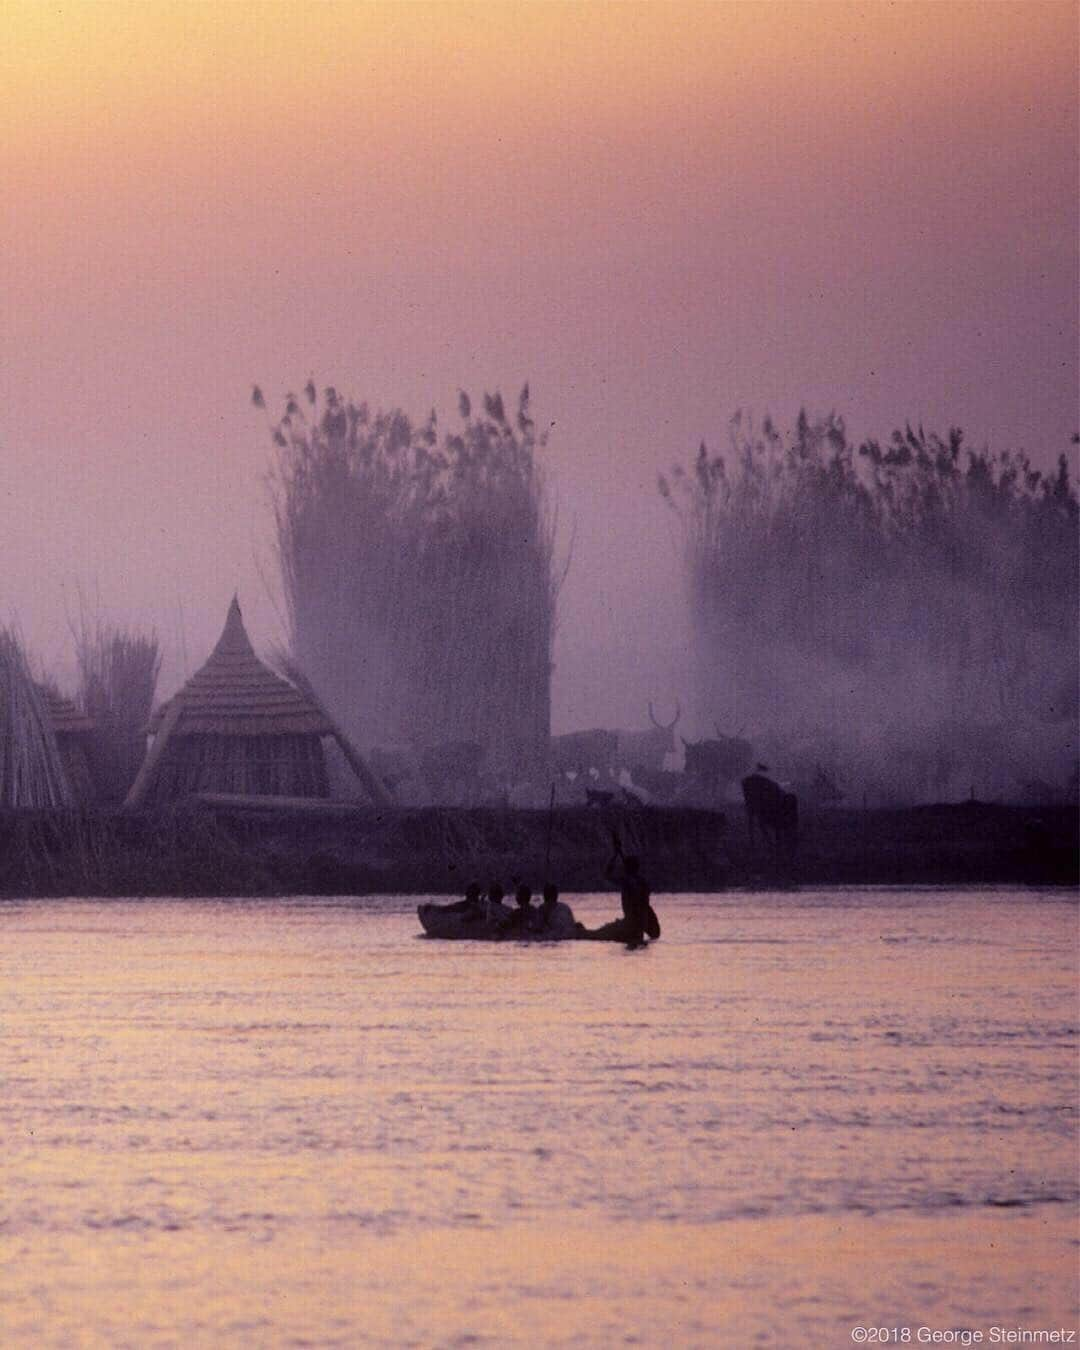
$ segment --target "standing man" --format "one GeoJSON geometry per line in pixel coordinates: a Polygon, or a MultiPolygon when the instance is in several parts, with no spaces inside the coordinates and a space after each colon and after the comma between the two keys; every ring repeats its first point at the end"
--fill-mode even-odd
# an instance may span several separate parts
{"type": "MultiPolygon", "coordinates": [[[[620,886],[623,917],[618,935],[632,949],[644,945],[646,936],[655,940],[660,936],[660,923],[652,906],[650,889],[640,870],[640,860],[634,855],[624,855],[618,833],[613,831],[614,852],[605,873],[606,877],[620,886]]],[[[607,925],[605,930],[612,930],[616,925],[607,925]]]]}

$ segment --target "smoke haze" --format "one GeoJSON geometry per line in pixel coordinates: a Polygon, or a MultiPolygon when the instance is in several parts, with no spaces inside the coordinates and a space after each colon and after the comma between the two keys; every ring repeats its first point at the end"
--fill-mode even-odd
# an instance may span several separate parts
{"type": "Polygon", "coordinates": [[[759,427],[736,415],[727,447],[712,451],[703,443],[690,466],[677,465],[658,485],[677,516],[684,542],[693,616],[697,702],[725,727],[751,728],[758,755],[795,783],[804,799],[905,803],[971,794],[1028,801],[1061,798],[1077,761],[1080,557],[1077,496],[1063,455],[1054,474],[1042,474],[1024,457],[967,450],[957,429],[945,437],[908,427],[883,443],[850,444],[841,418],[798,418],[794,436],[784,437],[767,418],[759,427]]]}
{"type": "Polygon", "coordinates": [[[5,5],[6,53],[0,100],[0,162],[6,187],[0,222],[0,472],[3,603],[45,665],[73,688],[74,656],[68,622],[83,591],[115,619],[157,626],[166,654],[162,696],[209,652],[235,589],[257,643],[283,639],[266,480],[272,446],[248,399],[253,380],[275,401],[314,375],[378,406],[451,415],[459,389],[531,389],[571,571],[562,592],[552,691],[555,728],[647,725],[647,699],[667,710],[681,697],[688,734],[711,726],[690,674],[690,631],[676,530],[655,489],[655,472],[722,438],[735,408],[774,412],[785,431],[800,407],[841,412],[854,442],[906,424],[964,428],[969,444],[1026,450],[1048,470],[1077,427],[1077,65],[1074,4],[342,5],[236,4],[5,5]]]}

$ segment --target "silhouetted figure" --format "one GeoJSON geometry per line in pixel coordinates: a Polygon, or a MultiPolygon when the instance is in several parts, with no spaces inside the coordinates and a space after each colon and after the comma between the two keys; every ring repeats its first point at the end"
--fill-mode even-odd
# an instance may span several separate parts
{"type": "Polygon", "coordinates": [[[484,921],[489,927],[503,929],[512,917],[511,911],[502,903],[505,893],[504,889],[500,882],[495,880],[489,888],[483,911],[484,921]]]}
{"type": "Polygon", "coordinates": [[[576,922],[571,908],[566,904],[559,901],[559,891],[557,886],[549,882],[543,889],[543,903],[535,913],[534,934],[539,937],[555,940],[561,940],[577,937],[579,926],[576,922]]]}
{"type": "Polygon", "coordinates": [[[484,908],[482,901],[482,893],[481,886],[476,882],[472,882],[467,885],[464,899],[441,906],[444,911],[450,913],[461,913],[478,917],[482,916],[484,908]]]}
{"type": "Polygon", "coordinates": [[[418,914],[426,933],[436,936],[481,937],[488,935],[489,926],[497,930],[499,926],[495,911],[488,899],[484,897],[479,883],[472,882],[467,885],[464,899],[443,905],[430,903],[418,905],[418,914]]]}
{"type": "Polygon", "coordinates": [[[531,905],[532,892],[530,887],[524,883],[517,885],[515,893],[516,910],[510,912],[505,924],[504,931],[507,936],[526,936],[532,931],[534,919],[537,913],[531,905]]]}
{"type": "Polygon", "coordinates": [[[660,924],[651,903],[651,893],[647,882],[640,872],[640,860],[634,855],[624,856],[617,832],[613,837],[614,851],[605,873],[606,877],[620,886],[623,917],[595,930],[588,930],[579,925],[578,936],[589,940],[622,941],[631,949],[644,945],[646,936],[654,939],[660,936],[660,924]]]}
{"type": "Polygon", "coordinates": [[[784,847],[789,853],[795,850],[798,834],[798,802],[795,794],[787,792],[766,775],[768,766],[757,764],[757,771],[742,780],[742,789],[751,844],[755,843],[756,832],[760,832],[763,842],[771,839],[774,847],[784,847]]]}

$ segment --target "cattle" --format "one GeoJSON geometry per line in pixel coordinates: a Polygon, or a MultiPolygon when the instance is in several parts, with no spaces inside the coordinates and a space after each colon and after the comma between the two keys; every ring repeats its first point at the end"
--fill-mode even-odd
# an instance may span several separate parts
{"type": "Polygon", "coordinates": [[[609,776],[616,762],[619,735],[616,731],[593,729],[552,736],[550,744],[550,761],[552,771],[559,774],[586,773],[595,769],[601,777],[609,776]]]}
{"type": "Polygon", "coordinates": [[[742,790],[751,844],[755,843],[756,832],[760,832],[763,843],[771,840],[775,847],[793,851],[797,843],[798,829],[798,800],[795,794],[784,790],[762,772],[764,766],[758,765],[758,771],[742,779],[742,790]]]}
{"type": "Polygon", "coordinates": [[[651,700],[648,705],[648,712],[652,727],[646,730],[634,731],[619,731],[616,756],[618,766],[629,770],[635,778],[642,769],[652,772],[663,770],[666,755],[676,753],[675,727],[681,717],[681,705],[676,701],[675,716],[669,724],[661,724],[655,716],[651,700]]]}
{"type": "Polygon", "coordinates": [[[704,795],[713,800],[722,799],[729,785],[742,775],[753,761],[753,746],[743,738],[722,736],[717,729],[717,739],[708,739],[691,743],[682,738],[685,751],[685,774],[704,795]]]}

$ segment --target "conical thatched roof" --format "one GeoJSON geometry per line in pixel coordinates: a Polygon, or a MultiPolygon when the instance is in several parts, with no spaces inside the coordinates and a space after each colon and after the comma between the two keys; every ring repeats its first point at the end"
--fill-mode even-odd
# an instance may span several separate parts
{"type": "Polygon", "coordinates": [[[234,596],[221,637],[208,660],[175,696],[160,707],[151,718],[148,731],[157,733],[168,715],[176,714],[172,735],[182,736],[195,734],[249,736],[274,735],[334,735],[336,730],[325,714],[296,688],[275,674],[257,658],[244,627],[238,602],[234,596]]]}

